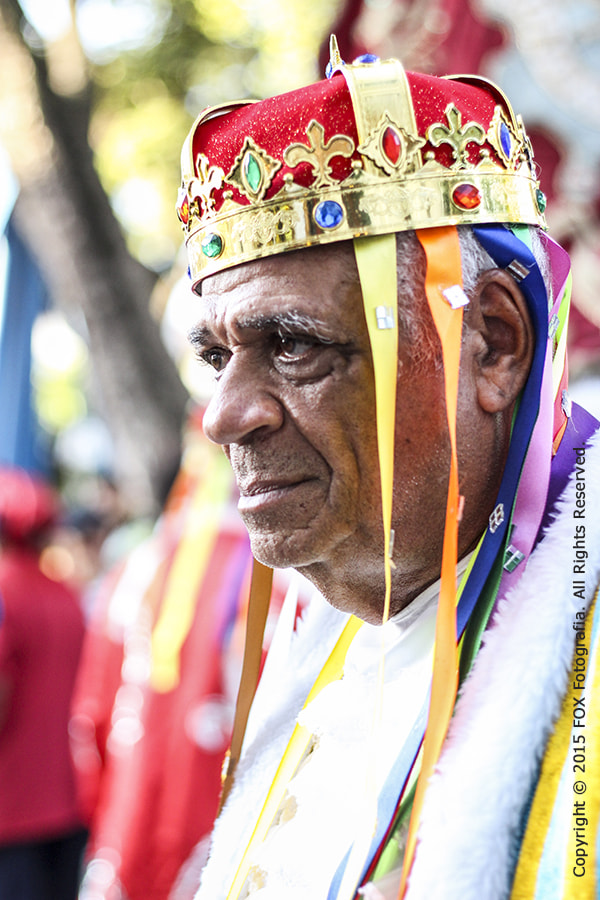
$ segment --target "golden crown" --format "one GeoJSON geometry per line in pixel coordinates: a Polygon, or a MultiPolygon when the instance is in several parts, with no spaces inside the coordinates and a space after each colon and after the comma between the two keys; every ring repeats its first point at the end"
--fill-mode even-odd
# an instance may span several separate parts
{"type": "Polygon", "coordinates": [[[522,123],[499,88],[484,79],[464,76],[441,78],[405,72],[399,61],[362,58],[351,65],[342,63],[333,38],[328,80],[260,102],[243,101],[205,110],[194,123],[182,150],[182,183],[176,208],[186,235],[191,276],[194,286],[206,275],[271,254],[357,237],[446,225],[498,222],[535,224],[544,227],[545,200],[537,181],[531,145],[522,123]]]}

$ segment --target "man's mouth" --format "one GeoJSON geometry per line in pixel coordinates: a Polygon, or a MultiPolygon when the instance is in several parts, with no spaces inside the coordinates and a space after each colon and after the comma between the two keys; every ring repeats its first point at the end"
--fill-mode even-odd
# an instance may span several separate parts
{"type": "Polygon", "coordinates": [[[256,511],[289,499],[293,494],[300,493],[305,487],[315,485],[316,479],[309,477],[303,476],[298,478],[277,480],[278,479],[258,479],[249,481],[238,486],[240,495],[238,505],[240,512],[256,511]]]}

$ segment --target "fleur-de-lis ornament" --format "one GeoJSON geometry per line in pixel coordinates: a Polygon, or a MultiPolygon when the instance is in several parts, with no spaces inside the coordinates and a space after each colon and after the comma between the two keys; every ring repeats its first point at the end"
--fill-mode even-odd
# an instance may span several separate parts
{"type": "Polygon", "coordinates": [[[310,142],[310,146],[300,143],[294,143],[287,148],[284,154],[285,163],[292,169],[302,162],[307,162],[312,166],[313,174],[316,179],[312,187],[316,189],[337,184],[331,176],[330,160],[336,156],[351,157],[355,148],[354,142],[350,137],[343,135],[335,135],[325,144],[323,126],[313,118],[305,130],[310,142]]]}
{"type": "Polygon", "coordinates": [[[201,205],[201,218],[209,217],[214,214],[214,209],[215,201],[212,195],[213,191],[220,189],[223,183],[224,175],[223,170],[219,167],[215,165],[211,166],[207,157],[203,154],[199,154],[196,162],[198,174],[198,178],[193,179],[190,183],[189,190],[189,195],[193,198],[199,200],[201,205]]]}
{"type": "Polygon", "coordinates": [[[427,139],[435,148],[445,143],[451,146],[454,160],[451,168],[456,169],[467,167],[469,163],[467,152],[467,144],[474,143],[481,145],[485,142],[486,134],[484,129],[479,123],[472,121],[463,126],[461,111],[451,102],[446,108],[445,113],[448,125],[437,123],[429,127],[427,131],[427,139]]]}

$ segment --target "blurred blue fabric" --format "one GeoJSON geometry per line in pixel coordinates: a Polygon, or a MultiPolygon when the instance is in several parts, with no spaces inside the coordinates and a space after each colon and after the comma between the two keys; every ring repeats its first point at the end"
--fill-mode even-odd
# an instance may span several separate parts
{"type": "Polygon", "coordinates": [[[51,467],[49,449],[44,444],[32,404],[31,371],[31,333],[36,317],[47,307],[48,293],[40,272],[28,248],[15,228],[12,216],[15,201],[18,194],[18,185],[10,169],[5,153],[0,149],[0,463],[20,466],[25,469],[47,475],[51,467]]]}

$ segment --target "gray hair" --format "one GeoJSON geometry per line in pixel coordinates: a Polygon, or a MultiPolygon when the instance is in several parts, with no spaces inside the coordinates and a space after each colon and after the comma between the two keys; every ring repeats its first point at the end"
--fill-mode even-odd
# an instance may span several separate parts
{"type": "MultiPolygon", "coordinates": [[[[396,234],[399,323],[402,336],[410,347],[413,364],[441,365],[441,350],[436,332],[428,312],[425,291],[426,261],[424,252],[414,232],[410,231],[396,234]]],[[[464,291],[471,299],[478,280],[485,271],[496,267],[496,263],[478,241],[470,226],[458,226],[464,291]]],[[[545,282],[551,303],[551,281],[548,257],[537,228],[529,227],[533,253],[545,282]]]]}

